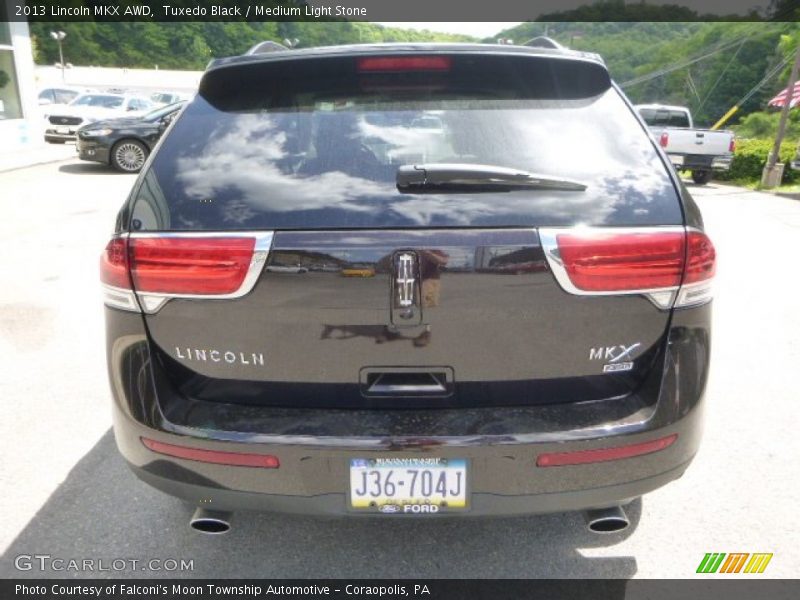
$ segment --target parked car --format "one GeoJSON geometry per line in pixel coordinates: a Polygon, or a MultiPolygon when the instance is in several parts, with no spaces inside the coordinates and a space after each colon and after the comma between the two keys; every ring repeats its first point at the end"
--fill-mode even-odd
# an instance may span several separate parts
{"type": "Polygon", "coordinates": [[[174,92],[156,92],[150,95],[150,100],[157,106],[164,106],[174,104],[178,102],[182,102],[187,100],[187,95],[185,94],[174,92]]]}
{"type": "Polygon", "coordinates": [[[128,173],[136,173],[141,169],[151,151],[166,129],[185,103],[179,102],[152,111],[140,117],[129,117],[97,121],[80,127],[77,131],[76,147],[80,159],[108,164],[120,171],[128,173]]]}
{"type": "Polygon", "coordinates": [[[625,504],[681,476],[698,450],[709,359],[714,252],[697,206],[598,56],[554,47],[422,43],[308,48],[220,59],[209,64],[195,96],[169,127],[124,203],[101,261],[107,329],[107,354],[117,446],[141,480],[198,507],[191,525],[201,532],[227,531],[232,510],[250,509],[389,518],[427,518],[585,511],[592,531],[609,532],[626,528],[625,504]],[[342,267],[342,276],[286,277],[276,266],[321,262],[342,267]],[[479,265],[501,265],[521,260],[537,265],[511,278],[478,271],[479,265]],[[436,144],[421,152],[429,131],[401,125],[430,115],[442,123],[436,144]],[[417,154],[419,163],[395,158],[417,154]]]}
{"type": "Polygon", "coordinates": [[[75,140],[77,130],[84,124],[116,117],[144,115],[155,107],[150,100],[135,95],[104,93],[91,93],[80,95],[68,105],[55,107],[47,112],[45,117],[47,122],[44,138],[47,143],[62,143],[75,140]]]}
{"type": "Polygon", "coordinates": [[[694,128],[691,112],[686,107],[655,104],[646,104],[635,107],[650,128],[653,135],[664,149],[677,170],[690,170],[694,182],[703,186],[711,180],[713,170],[729,170],[735,149],[735,137],[732,131],[722,130],[698,129],[694,128]]]}
{"type": "Polygon", "coordinates": [[[38,103],[40,106],[61,105],[65,105],[70,103],[74,100],[81,94],[88,93],[93,90],[68,86],[63,86],[49,87],[41,89],[38,95],[38,103]]]}
{"type": "Polygon", "coordinates": [[[298,264],[294,265],[280,265],[274,264],[267,267],[268,272],[280,273],[299,274],[303,274],[308,273],[309,269],[305,267],[298,264]]]}
{"type": "Polygon", "coordinates": [[[342,277],[374,277],[376,273],[375,267],[372,265],[352,265],[343,267],[339,271],[342,277]]]}

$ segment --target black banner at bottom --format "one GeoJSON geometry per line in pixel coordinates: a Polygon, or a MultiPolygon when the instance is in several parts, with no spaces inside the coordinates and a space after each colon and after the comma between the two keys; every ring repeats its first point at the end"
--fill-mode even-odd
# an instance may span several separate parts
{"type": "Polygon", "coordinates": [[[701,580],[596,580],[449,580],[443,579],[421,580],[202,580],[177,579],[142,580],[9,579],[0,581],[0,597],[4,600],[16,599],[101,600],[161,599],[166,600],[254,600],[258,599],[293,600],[399,600],[403,599],[438,600],[496,600],[543,599],[606,600],[647,598],[654,600],[670,599],[697,600],[724,596],[726,600],[742,598],[763,600],[800,598],[800,580],[737,580],[733,579],[701,580]]]}

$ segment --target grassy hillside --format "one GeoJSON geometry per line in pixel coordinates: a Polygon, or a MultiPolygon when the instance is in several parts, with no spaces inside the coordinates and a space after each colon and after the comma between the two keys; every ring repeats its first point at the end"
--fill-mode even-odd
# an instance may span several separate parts
{"type": "MultiPolygon", "coordinates": [[[[546,33],[561,43],[575,49],[599,53],[605,60],[614,78],[634,102],[658,102],[690,106],[699,124],[711,125],[762,79],[766,72],[791,53],[790,44],[781,44],[782,36],[800,31],[797,23],[735,22],[627,23],[623,22],[605,23],[536,23],[523,24],[497,34],[519,43],[546,33]],[[624,83],[668,67],[710,54],[704,59],[660,77],[630,85],[624,83]]],[[[786,84],[788,66],[744,104],[737,118],[764,107],[767,99],[786,84]]]]}
{"type": "Polygon", "coordinates": [[[286,38],[298,41],[298,47],[367,42],[422,41],[475,41],[469,36],[390,28],[371,23],[349,22],[267,22],[194,23],[190,22],[166,23],[34,23],[30,26],[37,50],[35,60],[40,64],[51,64],[58,61],[58,49],[48,32],[58,29],[65,31],[68,36],[64,45],[65,61],[78,65],[151,68],[202,69],[212,57],[228,56],[242,53],[259,41],[270,40],[280,42],[286,38]]]}

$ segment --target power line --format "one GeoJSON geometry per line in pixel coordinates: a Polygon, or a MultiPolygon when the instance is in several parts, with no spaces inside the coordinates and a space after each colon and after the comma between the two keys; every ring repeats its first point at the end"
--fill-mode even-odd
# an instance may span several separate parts
{"type": "Polygon", "coordinates": [[[751,97],[770,79],[779,73],[792,59],[792,55],[790,55],[778,64],[738,102],[735,104],[741,105],[751,97]]]}
{"type": "Polygon", "coordinates": [[[690,72],[688,70],[686,79],[689,90],[693,93],[699,102],[701,100],[696,86],[694,82],[690,72]]]}
{"type": "Polygon", "coordinates": [[[746,94],[727,111],[710,129],[714,130],[718,129],[734,115],[744,103],[756,93],[764,84],[781,71],[784,66],[792,59],[791,54],[782,61],[776,65],[746,94]]]}
{"type": "Polygon", "coordinates": [[[638,77],[622,83],[620,86],[624,88],[648,81],[687,67],[703,60],[737,44],[739,40],[734,42],[725,44],[710,51],[702,55],[658,70],[638,77]]]}
{"type": "Polygon", "coordinates": [[[705,95],[695,112],[699,112],[718,85],[744,45],[748,38],[745,37],[728,62],[714,83],[705,95]]]}
{"type": "MultiPolygon", "coordinates": [[[[720,52],[728,49],[742,43],[741,39],[737,37],[737,39],[723,43],[703,54],[686,60],[657,70],[621,83],[620,87],[625,88],[654,79],[684,68],[701,61],[720,52]]],[[[745,34],[745,40],[754,37],[760,37],[754,34],[755,29],[752,24],[748,33],[746,29],[742,34],[745,34]]],[[[775,32],[767,31],[760,35],[771,35],[775,32]]],[[[764,24],[757,24],[762,26],[764,24]]]]}

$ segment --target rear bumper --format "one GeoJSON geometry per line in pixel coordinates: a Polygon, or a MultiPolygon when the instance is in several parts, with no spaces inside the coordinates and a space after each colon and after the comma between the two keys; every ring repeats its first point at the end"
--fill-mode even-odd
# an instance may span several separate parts
{"type": "Polygon", "coordinates": [[[108,309],[109,365],[114,401],[115,436],[120,451],[138,477],[157,488],[193,504],[219,510],[258,510],[363,516],[348,509],[349,464],[353,458],[434,458],[467,459],[471,510],[454,514],[469,516],[528,514],[578,510],[623,504],[680,476],[696,454],[701,439],[704,388],[708,372],[710,305],[674,312],[664,346],[663,367],[656,367],[637,393],[621,398],[573,404],[436,410],[357,410],[285,409],[169,399],[174,392],[151,357],[140,315],[108,309]],[[663,438],[677,433],[677,441],[663,450],[631,458],[584,465],[538,467],[535,460],[542,453],[579,451],[636,444],[663,438]],[[274,455],[280,459],[280,468],[235,467],[176,458],[153,452],[142,444],[141,437],[175,445],[215,451],[274,455]]]}
{"type": "Polygon", "coordinates": [[[143,426],[123,414],[115,412],[115,430],[118,446],[136,475],[145,482],[164,492],[205,508],[230,511],[257,510],[327,515],[383,515],[369,511],[354,511],[349,508],[349,465],[352,458],[406,458],[431,457],[468,460],[469,511],[441,514],[436,516],[480,516],[534,514],[599,508],[624,504],[681,476],[697,451],[702,430],[702,409],[698,408],[666,427],[628,435],[614,435],[613,427],[603,438],[573,441],[565,439],[546,442],[502,443],[487,436],[478,440],[460,437],[438,440],[393,440],[388,446],[385,440],[364,438],[357,446],[351,440],[328,437],[299,443],[265,442],[243,443],[175,435],[143,426]],[[674,444],[664,450],[637,457],[591,464],[540,468],[535,461],[541,453],[576,451],[639,443],[675,434],[679,435],[674,444]],[[279,456],[280,468],[234,467],[174,458],[153,452],[142,444],[142,436],[167,443],[225,452],[244,452],[279,456]]]}
{"type": "MultiPolygon", "coordinates": [[[[629,482],[592,488],[533,494],[504,494],[499,492],[472,492],[470,499],[470,508],[467,512],[428,514],[425,518],[499,516],[509,516],[574,511],[623,505],[680,477],[689,465],[689,461],[667,471],[629,482]]],[[[136,476],[146,483],[170,495],[181,498],[191,503],[218,510],[233,511],[247,510],[330,516],[384,517],[380,512],[354,512],[347,509],[348,495],[343,491],[310,495],[296,495],[246,492],[219,488],[184,482],[157,475],[148,470],[130,465],[136,476]]],[[[394,518],[410,518],[418,516],[398,514],[394,518]]]]}
{"type": "Polygon", "coordinates": [[[44,138],[46,142],[74,141],[75,141],[77,136],[75,132],[69,133],[58,133],[53,130],[45,130],[44,138]]]}
{"type": "Polygon", "coordinates": [[[675,167],[679,169],[694,170],[706,170],[710,169],[717,170],[729,170],[731,166],[733,155],[722,155],[718,156],[708,155],[697,155],[668,153],[670,160],[675,167]]]}

